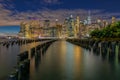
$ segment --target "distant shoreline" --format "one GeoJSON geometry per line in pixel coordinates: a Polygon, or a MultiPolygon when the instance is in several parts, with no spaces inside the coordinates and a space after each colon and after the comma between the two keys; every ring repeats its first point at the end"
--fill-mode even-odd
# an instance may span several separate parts
{"type": "Polygon", "coordinates": [[[0,25],[0,27],[3,27],[8,26],[6,27],[13,26],[21,26],[19,25],[0,25]]]}

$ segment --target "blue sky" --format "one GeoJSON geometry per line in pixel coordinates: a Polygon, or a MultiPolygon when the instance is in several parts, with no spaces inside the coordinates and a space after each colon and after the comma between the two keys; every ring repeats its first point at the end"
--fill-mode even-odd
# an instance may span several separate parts
{"type": "Polygon", "coordinates": [[[23,1],[19,0],[9,0],[6,2],[5,3],[9,4],[13,4],[14,8],[13,10],[15,9],[19,11],[33,10],[34,11],[45,8],[49,8],[53,10],[56,9],[86,9],[84,10],[90,9],[88,10],[92,9],[96,9],[103,10],[103,9],[109,12],[118,12],[120,11],[119,9],[120,5],[119,7],[120,0],[21,0],[23,1]]]}
{"type": "Polygon", "coordinates": [[[114,16],[118,18],[120,17],[120,11],[119,7],[120,0],[0,0],[0,17],[1,17],[0,21],[0,25],[18,25],[21,21],[28,20],[34,18],[34,17],[39,19],[42,20],[48,19],[52,19],[52,20],[56,18],[60,19],[60,21],[63,21],[63,18],[67,17],[71,14],[73,14],[73,16],[80,15],[78,16],[83,17],[84,15],[84,19],[88,14],[87,15],[89,9],[90,10],[92,14],[91,15],[96,18],[96,17],[99,18],[107,19],[111,17],[112,16],[114,16]]]}
{"type": "Polygon", "coordinates": [[[70,16],[72,13],[73,17],[80,16],[80,19],[83,20],[88,16],[88,12],[90,9],[91,13],[92,19],[111,19],[112,16],[114,16],[120,19],[120,8],[119,10],[120,4],[119,6],[120,0],[0,0],[0,26],[9,25],[18,25],[23,21],[29,21],[31,19],[39,19],[41,22],[46,19],[50,19],[52,23],[53,22],[57,19],[62,23],[66,17],[70,16]]]}
{"type": "Polygon", "coordinates": [[[14,33],[12,34],[17,33],[20,31],[20,27],[18,26],[0,26],[0,33],[14,33]]]}

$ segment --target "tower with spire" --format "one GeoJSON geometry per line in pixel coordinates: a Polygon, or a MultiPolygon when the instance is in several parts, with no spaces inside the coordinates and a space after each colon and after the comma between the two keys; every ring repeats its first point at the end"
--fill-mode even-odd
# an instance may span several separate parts
{"type": "Polygon", "coordinates": [[[89,9],[88,13],[87,22],[88,25],[91,24],[91,11],[89,9]]]}

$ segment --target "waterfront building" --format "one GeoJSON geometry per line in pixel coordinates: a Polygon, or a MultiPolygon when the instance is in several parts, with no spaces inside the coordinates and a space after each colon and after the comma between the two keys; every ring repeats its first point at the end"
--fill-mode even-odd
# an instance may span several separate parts
{"type": "Polygon", "coordinates": [[[57,34],[60,39],[62,36],[62,25],[60,24],[58,24],[56,25],[57,29],[57,34]]]}
{"type": "Polygon", "coordinates": [[[51,32],[49,28],[50,26],[50,20],[44,20],[43,33],[44,38],[45,37],[49,37],[50,36],[50,32],[51,32]]]}
{"type": "Polygon", "coordinates": [[[19,36],[21,37],[25,37],[25,23],[23,22],[22,21],[20,25],[20,29],[19,36]]]}
{"type": "Polygon", "coordinates": [[[34,21],[25,22],[21,22],[20,27],[20,29],[19,36],[25,38],[33,38],[48,37],[61,37],[62,33],[62,25],[57,23],[58,24],[56,24],[53,26],[50,25],[50,20],[44,20],[44,25],[42,26],[40,26],[40,21],[32,20],[34,21]]]}
{"type": "Polygon", "coordinates": [[[64,21],[62,28],[62,35],[64,38],[68,37],[68,19],[67,17],[64,21]]]}
{"type": "Polygon", "coordinates": [[[41,31],[40,22],[38,21],[33,20],[35,21],[23,22],[21,22],[20,27],[20,29],[19,36],[25,38],[35,38],[41,36],[41,31]]]}
{"type": "Polygon", "coordinates": [[[67,37],[74,37],[74,33],[75,29],[74,31],[75,27],[74,20],[72,14],[71,16],[66,19],[65,18],[65,23],[64,23],[66,27],[67,35],[67,37]]]}
{"type": "Polygon", "coordinates": [[[116,19],[113,15],[112,19],[112,23],[115,23],[116,21],[116,19]]]}
{"type": "Polygon", "coordinates": [[[80,29],[80,20],[79,16],[76,17],[75,26],[74,32],[76,39],[78,37],[80,29]]]}
{"type": "Polygon", "coordinates": [[[67,36],[67,30],[65,25],[62,25],[62,29],[61,33],[62,35],[61,36],[62,38],[66,38],[67,36]]]}
{"type": "Polygon", "coordinates": [[[42,32],[41,34],[41,30],[42,30],[40,25],[40,21],[36,20],[35,21],[31,21],[27,24],[30,24],[29,28],[30,28],[31,33],[31,37],[33,37],[33,38],[41,36],[42,32]]]}
{"type": "Polygon", "coordinates": [[[89,23],[87,22],[89,21],[85,20],[83,21],[84,25],[87,25],[89,23]]]}
{"type": "Polygon", "coordinates": [[[57,35],[58,31],[57,33],[57,27],[55,26],[51,27],[47,30],[49,30],[52,32],[50,32],[50,36],[48,37],[58,37],[58,33],[57,35]]]}
{"type": "Polygon", "coordinates": [[[31,37],[30,33],[31,35],[30,29],[29,25],[30,27],[30,25],[26,23],[22,22],[20,26],[21,26],[19,34],[20,37],[25,37],[30,38],[31,37]]]}

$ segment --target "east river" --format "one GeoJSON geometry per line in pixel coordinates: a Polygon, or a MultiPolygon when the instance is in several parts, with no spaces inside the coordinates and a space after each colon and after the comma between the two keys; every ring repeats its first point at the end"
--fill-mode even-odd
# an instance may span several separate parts
{"type": "MultiPolygon", "coordinates": [[[[120,64],[118,59],[112,60],[112,61],[106,58],[102,58],[101,55],[98,55],[94,54],[92,50],[90,51],[80,47],[80,46],[75,45],[70,43],[63,40],[59,40],[59,41],[54,42],[47,50],[45,54],[40,57],[40,59],[36,60],[35,61],[35,57],[31,58],[30,59],[30,75],[29,80],[120,80],[120,64]]],[[[14,44],[13,46],[9,46],[7,49],[5,46],[0,45],[0,80],[6,80],[9,75],[17,63],[17,55],[27,50],[30,51],[31,48],[36,46],[36,45],[40,44],[39,42],[37,43],[34,42],[26,45],[22,45],[14,44]]]]}

